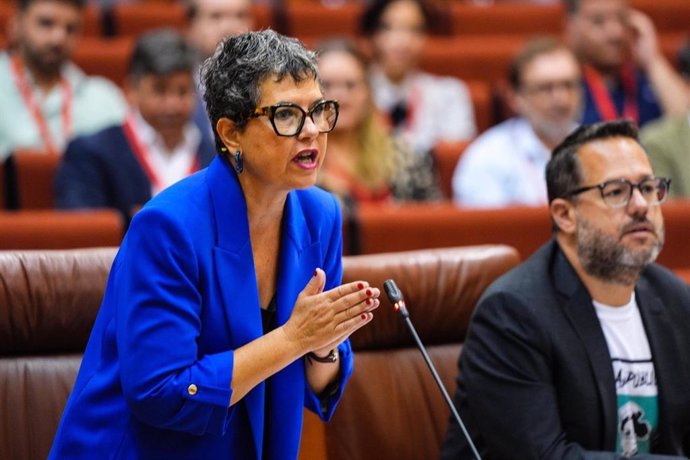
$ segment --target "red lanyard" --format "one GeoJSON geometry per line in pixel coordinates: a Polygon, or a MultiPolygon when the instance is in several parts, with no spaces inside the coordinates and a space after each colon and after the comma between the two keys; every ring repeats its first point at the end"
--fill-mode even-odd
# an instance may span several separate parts
{"type": "MultiPolygon", "coordinates": [[[[611,121],[620,118],[621,116],[616,109],[615,105],[607,88],[598,72],[589,66],[584,65],[584,76],[591,91],[597,109],[603,121],[611,121]]],[[[625,65],[622,70],[621,76],[624,94],[623,117],[627,118],[639,123],[639,110],[637,100],[637,88],[635,76],[635,71],[633,65],[625,65]]]]}
{"type": "MultiPolygon", "coordinates": [[[[164,188],[162,181],[151,165],[150,154],[148,151],[140,141],[136,132],[134,122],[131,116],[125,120],[123,127],[124,132],[135,156],[145,173],[153,187],[157,192],[164,188]]],[[[188,173],[190,175],[198,170],[200,166],[199,159],[197,153],[188,173]]]]}
{"type": "MultiPolygon", "coordinates": [[[[57,144],[50,131],[45,118],[34,98],[32,89],[23,71],[23,67],[17,55],[11,57],[11,69],[15,83],[26,107],[36,123],[39,133],[45,144],[47,149],[50,153],[59,154],[59,150],[57,144]]],[[[72,129],[72,92],[70,86],[65,78],[61,78],[60,83],[62,94],[62,104],[61,113],[63,134],[65,139],[69,139],[72,129]]]]}

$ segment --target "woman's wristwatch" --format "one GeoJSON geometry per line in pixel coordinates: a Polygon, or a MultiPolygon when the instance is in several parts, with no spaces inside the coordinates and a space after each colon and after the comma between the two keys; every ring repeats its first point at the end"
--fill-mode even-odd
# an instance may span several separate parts
{"type": "Polygon", "coordinates": [[[337,347],[330,350],[330,351],[326,356],[322,357],[318,356],[314,352],[310,352],[306,354],[306,358],[310,361],[314,361],[322,363],[334,363],[338,361],[339,357],[339,352],[337,347]]]}

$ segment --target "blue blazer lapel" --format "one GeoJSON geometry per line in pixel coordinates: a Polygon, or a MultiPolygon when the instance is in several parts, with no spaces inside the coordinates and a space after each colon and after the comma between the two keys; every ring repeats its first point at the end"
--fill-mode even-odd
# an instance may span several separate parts
{"type": "MultiPolygon", "coordinates": [[[[288,195],[283,222],[283,229],[281,244],[277,304],[277,326],[283,325],[289,318],[297,298],[300,293],[312,277],[315,269],[320,266],[320,242],[310,232],[296,192],[292,192],[288,195]]],[[[268,458],[297,458],[299,445],[291,441],[299,438],[304,403],[305,381],[303,360],[299,359],[272,377],[271,409],[273,416],[269,425],[271,444],[271,454],[268,458]]]]}
{"type": "MultiPolygon", "coordinates": [[[[219,296],[230,335],[230,346],[235,349],[262,336],[262,326],[258,291],[249,232],[245,199],[234,172],[227,161],[218,155],[212,162],[208,169],[206,176],[214,214],[216,239],[213,254],[219,296]]],[[[261,452],[264,418],[264,384],[259,384],[242,399],[247,411],[257,454],[261,452]]]]}
{"type": "MultiPolygon", "coordinates": [[[[260,337],[263,333],[253,257],[245,199],[236,176],[228,162],[221,157],[216,157],[208,168],[207,179],[215,220],[217,241],[213,253],[217,277],[217,283],[231,339],[231,347],[236,348],[260,337]]],[[[277,326],[281,326],[288,320],[297,297],[321,263],[320,254],[320,241],[310,232],[296,192],[290,192],[287,198],[282,231],[277,292],[277,326]]],[[[305,388],[303,361],[298,360],[272,377],[271,406],[272,419],[269,423],[271,449],[278,457],[296,458],[299,445],[292,445],[290,440],[299,439],[295,432],[300,430],[305,388]],[[291,423],[281,423],[287,418],[291,423]]],[[[257,453],[261,453],[263,442],[265,384],[261,383],[243,398],[246,405],[257,453]]]]}
{"type": "Polygon", "coordinates": [[[555,254],[554,269],[554,277],[555,285],[560,294],[566,297],[567,301],[563,307],[566,316],[579,337],[588,355],[591,370],[597,385],[603,414],[604,444],[607,449],[615,449],[616,441],[617,404],[615,384],[610,355],[608,350],[608,346],[589,294],[586,288],[579,279],[563,253],[558,249],[555,254]]]}

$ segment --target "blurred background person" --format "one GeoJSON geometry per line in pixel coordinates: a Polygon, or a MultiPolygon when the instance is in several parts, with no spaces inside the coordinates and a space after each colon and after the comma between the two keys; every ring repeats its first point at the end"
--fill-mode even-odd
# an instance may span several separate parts
{"type": "MultiPolygon", "coordinates": [[[[670,190],[670,197],[690,198],[690,103],[685,112],[679,116],[668,116],[645,127],[641,134],[641,139],[646,148],[654,170],[657,175],[670,178],[673,184],[670,190]]],[[[678,65],[685,82],[685,93],[690,102],[690,39],[680,49],[678,55],[678,65]]]]}
{"type": "Polygon", "coordinates": [[[145,202],[165,188],[208,164],[215,154],[215,148],[211,140],[203,136],[191,119],[195,104],[195,88],[192,74],[196,65],[195,53],[180,34],[171,30],[164,29],[146,33],[138,40],[131,57],[126,85],[126,93],[132,109],[124,124],[111,127],[90,135],[76,138],[68,146],[56,175],[55,186],[56,204],[58,208],[70,209],[81,208],[116,208],[127,218],[145,202]]]}
{"type": "Polygon", "coordinates": [[[373,97],[378,108],[387,115],[390,123],[396,133],[400,133],[420,153],[427,152],[440,141],[458,141],[472,138],[476,133],[474,111],[468,89],[465,84],[456,78],[436,76],[420,71],[419,65],[428,31],[432,22],[431,10],[423,0],[374,0],[366,7],[361,20],[361,30],[368,39],[373,55],[373,62],[370,78],[373,97]]]}
{"type": "Polygon", "coordinates": [[[119,89],[108,80],[96,77],[88,77],[70,60],[78,40],[83,19],[85,0],[20,0],[10,26],[12,51],[0,53],[0,102],[3,114],[0,118],[0,161],[4,160],[14,149],[37,149],[60,155],[69,140],[75,136],[91,133],[110,125],[120,123],[126,114],[126,104],[119,89]]]}
{"type": "Polygon", "coordinates": [[[420,201],[441,199],[441,194],[436,177],[431,155],[416,155],[402,139],[395,139],[390,135],[380,114],[376,112],[367,78],[367,65],[365,57],[352,41],[344,39],[335,39],[321,44],[317,53],[320,75],[326,97],[340,101],[340,109],[338,121],[335,129],[329,134],[327,154],[319,176],[319,185],[337,194],[345,205],[415,200],[420,201]]]}
{"type": "MultiPolygon", "coordinates": [[[[202,60],[212,55],[218,44],[223,38],[240,34],[253,29],[254,25],[250,0],[187,0],[186,5],[188,24],[186,34],[189,41],[199,52],[202,60]]],[[[198,75],[194,77],[198,79],[198,75]]]]}
{"type": "Polygon", "coordinates": [[[510,86],[509,100],[517,116],[503,122],[482,134],[468,146],[457,165],[453,179],[454,200],[457,205],[470,207],[501,207],[513,205],[541,206],[548,203],[544,172],[552,151],[577,125],[581,104],[581,71],[576,57],[565,44],[550,38],[538,38],[528,42],[514,58],[509,71],[508,79],[510,86]]]}
{"type": "Polygon", "coordinates": [[[200,83],[200,68],[201,62],[212,55],[218,44],[223,38],[240,34],[253,29],[254,22],[250,0],[187,0],[185,4],[186,8],[187,22],[186,38],[198,53],[199,63],[193,73],[197,94],[197,101],[193,117],[195,122],[209,139],[213,139],[213,129],[208,118],[203,99],[203,89],[200,83]]]}
{"type": "Polygon", "coordinates": [[[619,118],[629,118],[641,126],[652,120],[659,118],[661,114],[680,115],[686,111],[686,99],[682,81],[660,51],[654,26],[650,19],[642,13],[631,8],[627,0],[564,0],[567,14],[566,33],[571,46],[583,64],[584,104],[582,123],[588,124],[599,121],[609,121],[619,118]]]}

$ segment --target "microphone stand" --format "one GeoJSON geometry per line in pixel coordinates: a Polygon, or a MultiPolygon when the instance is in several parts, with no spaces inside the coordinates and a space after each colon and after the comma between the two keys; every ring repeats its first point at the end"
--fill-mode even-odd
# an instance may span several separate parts
{"type": "Polygon", "coordinates": [[[455,420],[461,428],[464,436],[467,441],[474,456],[478,460],[482,460],[464,424],[431,360],[411,320],[403,297],[401,292],[393,280],[389,279],[384,282],[384,288],[390,301],[393,303],[395,309],[403,318],[408,329],[413,337],[443,396],[455,420]]]}

